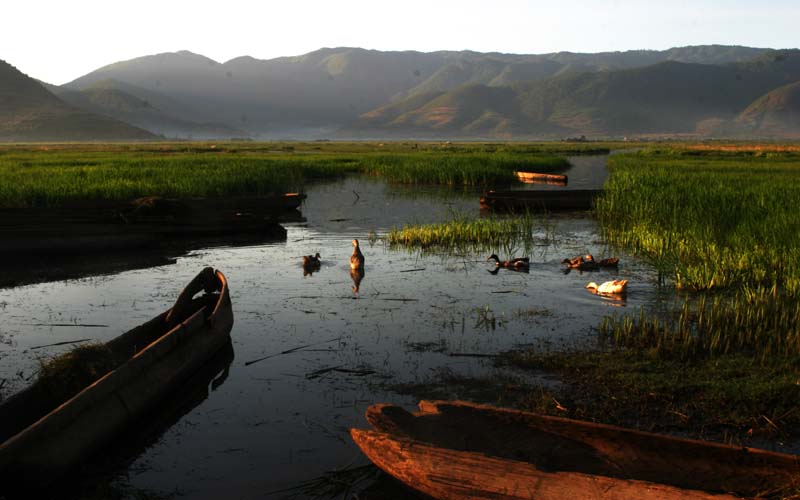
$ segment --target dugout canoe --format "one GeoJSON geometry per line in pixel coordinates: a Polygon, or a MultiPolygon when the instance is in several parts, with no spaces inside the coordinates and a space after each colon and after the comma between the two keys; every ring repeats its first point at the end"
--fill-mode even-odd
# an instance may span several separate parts
{"type": "Polygon", "coordinates": [[[566,186],[568,182],[568,176],[561,174],[551,174],[531,172],[516,171],[515,174],[519,181],[529,184],[542,184],[551,185],[566,186]]]}
{"type": "Polygon", "coordinates": [[[62,400],[55,396],[52,387],[39,381],[0,404],[0,477],[4,477],[4,488],[42,486],[75,468],[100,449],[127,427],[136,425],[137,420],[169,396],[229,342],[233,319],[228,283],[222,272],[205,267],[182,291],[173,307],[143,324],[106,343],[107,350],[117,366],[70,398],[62,400]]]}
{"type": "Polygon", "coordinates": [[[387,404],[374,405],[367,410],[367,419],[375,430],[351,429],[351,436],[368,458],[380,468],[409,486],[437,499],[521,499],[554,500],[558,499],[723,500],[777,496],[799,486],[800,464],[797,456],[760,450],[678,438],[611,426],[463,402],[421,401],[417,413],[410,413],[398,406],[387,404]]]}
{"type": "Polygon", "coordinates": [[[494,190],[486,192],[480,199],[480,208],[498,211],[536,211],[540,210],[555,211],[578,210],[588,210],[592,208],[594,200],[602,191],[598,189],[544,189],[542,190],[494,190]]]}

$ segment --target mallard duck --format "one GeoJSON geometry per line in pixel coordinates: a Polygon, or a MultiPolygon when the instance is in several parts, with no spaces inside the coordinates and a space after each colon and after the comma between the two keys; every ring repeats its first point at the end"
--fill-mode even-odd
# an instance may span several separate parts
{"type": "Polygon", "coordinates": [[[353,238],[352,242],[354,249],[352,254],[350,258],[350,265],[351,269],[356,269],[363,268],[365,260],[364,255],[361,253],[358,240],[353,238]]]}
{"type": "Polygon", "coordinates": [[[509,269],[521,270],[530,268],[529,257],[517,258],[513,258],[502,262],[496,254],[491,254],[487,259],[487,261],[494,260],[497,268],[502,267],[509,269]]]}
{"type": "Polygon", "coordinates": [[[597,294],[609,294],[616,295],[625,294],[627,290],[628,280],[621,279],[623,280],[616,280],[605,282],[599,285],[592,281],[584,287],[597,294]]]}
{"type": "Polygon", "coordinates": [[[585,256],[579,256],[569,259],[565,258],[561,263],[566,265],[569,269],[575,269],[583,271],[595,270],[599,267],[597,262],[595,262],[593,257],[590,253],[585,256]]]}
{"type": "Polygon", "coordinates": [[[587,254],[584,256],[579,256],[569,259],[565,258],[562,262],[562,264],[566,264],[569,269],[576,269],[582,271],[592,271],[601,268],[612,268],[618,267],[619,259],[615,257],[603,259],[597,262],[591,254],[587,254]]]}
{"type": "Polygon", "coordinates": [[[321,262],[320,259],[321,255],[317,252],[314,256],[311,255],[303,256],[303,267],[313,267],[320,266],[321,262]]]}

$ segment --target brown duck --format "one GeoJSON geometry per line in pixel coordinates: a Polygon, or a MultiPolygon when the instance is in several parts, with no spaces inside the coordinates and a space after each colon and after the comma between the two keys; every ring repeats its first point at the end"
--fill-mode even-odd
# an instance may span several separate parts
{"type": "Polygon", "coordinates": [[[504,261],[500,260],[496,254],[491,254],[487,259],[487,261],[494,260],[497,268],[503,267],[508,269],[521,270],[525,270],[529,269],[530,265],[528,257],[518,258],[513,258],[509,260],[504,261]]]}
{"type": "Polygon", "coordinates": [[[597,261],[594,258],[590,253],[584,256],[579,256],[569,259],[565,258],[562,262],[562,264],[566,264],[569,269],[576,269],[582,271],[593,271],[602,268],[618,268],[619,258],[615,257],[608,258],[597,261]]]}
{"type": "Polygon", "coordinates": [[[350,269],[362,269],[364,266],[365,259],[363,254],[361,253],[358,240],[353,238],[352,242],[354,249],[352,254],[350,258],[350,269]]]}

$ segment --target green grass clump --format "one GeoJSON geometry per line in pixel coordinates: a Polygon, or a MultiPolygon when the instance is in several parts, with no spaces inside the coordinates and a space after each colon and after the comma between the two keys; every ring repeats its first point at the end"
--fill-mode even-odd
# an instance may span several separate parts
{"type": "Polygon", "coordinates": [[[729,153],[715,155],[707,153],[697,156],[667,150],[614,156],[609,159],[611,174],[603,196],[596,201],[596,210],[607,240],[612,244],[630,248],[647,257],[667,276],[673,278],[678,287],[693,290],[735,287],[778,287],[795,297],[800,291],[800,219],[792,208],[800,206],[800,159],[792,153],[774,153],[762,156],[729,153]]]}
{"type": "Polygon", "coordinates": [[[513,254],[514,250],[520,248],[526,255],[532,250],[537,233],[546,238],[552,234],[552,228],[548,226],[547,221],[539,219],[530,214],[526,214],[511,218],[482,218],[474,219],[456,216],[450,222],[421,225],[406,225],[401,228],[393,228],[386,237],[391,246],[402,246],[412,249],[450,253],[460,253],[492,251],[500,251],[506,254],[513,254]]]}

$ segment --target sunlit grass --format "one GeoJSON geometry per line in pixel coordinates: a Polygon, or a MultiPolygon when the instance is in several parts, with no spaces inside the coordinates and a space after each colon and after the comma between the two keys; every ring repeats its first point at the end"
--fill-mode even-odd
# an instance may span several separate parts
{"type": "Polygon", "coordinates": [[[738,287],[778,287],[792,295],[800,293],[800,219],[792,208],[800,206],[800,158],[791,154],[760,156],[726,154],[696,157],[667,152],[660,154],[619,155],[610,159],[611,176],[603,196],[596,201],[596,209],[606,237],[610,243],[629,248],[649,259],[680,288],[695,290],[738,287]]]}
{"type": "Polygon", "coordinates": [[[389,148],[377,144],[344,146],[272,144],[259,148],[255,146],[186,144],[164,145],[152,144],[136,146],[79,146],[67,145],[34,148],[10,147],[0,148],[0,207],[55,206],[77,200],[127,200],[142,196],[187,197],[216,197],[265,194],[301,190],[308,182],[358,174],[382,177],[393,183],[414,184],[437,184],[449,186],[481,186],[517,182],[512,171],[522,167],[548,171],[568,166],[566,159],[546,154],[531,152],[532,146],[518,151],[508,146],[466,145],[457,147],[396,145],[389,148]]]}
{"type": "Polygon", "coordinates": [[[554,229],[547,219],[529,214],[509,218],[481,218],[475,219],[456,215],[450,221],[443,223],[416,225],[411,224],[398,228],[393,228],[386,237],[390,245],[431,252],[450,253],[500,252],[512,258],[516,252],[526,255],[530,253],[537,239],[552,239],[554,229]]]}

